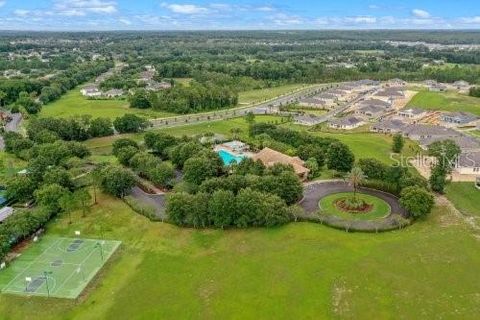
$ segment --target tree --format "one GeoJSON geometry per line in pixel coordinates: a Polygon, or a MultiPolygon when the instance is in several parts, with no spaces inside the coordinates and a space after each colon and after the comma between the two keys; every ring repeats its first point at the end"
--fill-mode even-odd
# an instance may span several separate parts
{"type": "Polygon", "coordinates": [[[7,95],[5,91],[0,90],[0,107],[3,107],[5,102],[5,97],[6,99],[7,95]]]}
{"type": "Polygon", "coordinates": [[[47,184],[49,185],[44,185],[35,191],[34,194],[36,200],[38,204],[44,207],[53,213],[58,213],[62,209],[60,200],[62,197],[70,195],[70,192],[65,188],[57,184],[47,184]]]}
{"type": "Polygon", "coordinates": [[[222,190],[216,190],[212,195],[209,201],[208,208],[211,219],[214,227],[218,228],[222,228],[233,225],[234,220],[236,215],[235,210],[236,210],[235,203],[235,196],[232,191],[222,190]]]}
{"type": "Polygon", "coordinates": [[[130,107],[132,108],[145,109],[152,107],[147,95],[147,92],[143,90],[137,90],[133,96],[131,96],[130,101],[130,107]]]}
{"type": "Polygon", "coordinates": [[[132,146],[126,146],[116,151],[116,156],[119,161],[122,165],[128,166],[131,159],[138,153],[138,149],[132,146]]]}
{"type": "Polygon", "coordinates": [[[135,186],[136,182],[135,176],[127,169],[121,167],[115,166],[107,166],[102,171],[102,175],[101,186],[104,191],[120,198],[122,198],[129,193],[131,189],[135,186]]]}
{"type": "Polygon", "coordinates": [[[447,172],[444,167],[440,164],[437,164],[433,166],[432,165],[431,172],[429,179],[429,183],[432,190],[439,193],[443,193],[446,184],[446,180],[447,172]]]}
{"type": "Polygon", "coordinates": [[[428,146],[428,151],[429,155],[435,157],[437,160],[438,165],[443,167],[447,174],[452,172],[453,166],[454,163],[461,151],[460,147],[452,140],[444,140],[438,141],[433,143],[428,146]]]}
{"type": "Polygon", "coordinates": [[[405,142],[403,136],[399,133],[398,133],[393,136],[393,140],[392,151],[395,153],[401,153],[402,150],[405,142]]]}
{"type": "Polygon", "coordinates": [[[400,204],[415,218],[419,218],[425,216],[430,213],[434,205],[434,199],[433,195],[426,190],[420,187],[412,186],[413,187],[408,187],[402,190],[400,200],[400,204]]]}
{"type": "Polygon", "coordinates": [[[136,133],[144,131],[151,123],[147,120],[137,116],[133,114],[125,114],[124,116],[116,118],[113,123],[115,129],[120,133],[136,133]]]}
{"type": "Polygon", "coordinates": [[[330,148],[328,149],[327,158],[327,168],[341,172],[347,172],[351,170],[353,166],[355,159],[354,155],[348,147],[344,144],[340,142],[336,142],[331,144],[330,148]]]}
{"type": "Polygon", "coordinates": [[[88,129],[88,132],[91,137],[100,137],[109,136],[114,134],[113,125],[111,120],[107,118],[94,118],[90,123],[90,125],[88,129]]]}
{"type": "Polygon", "coordinates": [[[166,187],[172,184],[172,181],[175,177],[175,172],[173,167],[170,163],[164,162],[163,162],[147,170],[148,178],[156,185],[162,187],[166,187]]]}
{"type": "Polygon", "coordinates": [[[77,201],[79,206],[82,211],[82,216],[85,217],[89,209],[89,205],[91,201],[91,197],[90,194],[87,189],[83,188],[75,191],[73,194],[74,199],[77,201]]]}
{"type": "Polygon", "coordinates": [[[47,170],[43,178],[43,183],[46,184],[57,184],[61,186],[70,190],[73,190],[74,186],[71,175],[70,174],[67,170],[61,167],[54,167],[47,169],[47,170]]]}
{"type": "Polygon", "coordinates": [[[232,135],[232,137],[234,140],[238,140],[239,138],[239,136],[242,131],[240,128],[236,127],[235,127],[230,130],[230,131],[232,135]]]}
{"type": "Polygon", "coordinates": [[[383,180],[385,177],[387,169],[387,166],[380,161],[376,159],[372,158],[367,158],[363,159],[359,159],[358,165],[362,170],[367,178],[370,179],[383,180]]]}
{"type": "Polygon", "coordinates": [[[366,178],[361,168],[359,167],[354,167],[350,172],[347,177],[351,186],[353,187],[353,200],[357,202],[357,198],[356,196],[358,188],[365,179],[366,178]]]}
{"type": "Polygon", "coordinates": [[[101,185],[103,178],[102,172],[102,168],[96,167],[98,168],[96,168],[90,172],[90,181],[93,188],[94,198],[94,204],[97,204],[97,191],[101,185]]]}
{"type": "Polygon", "coordinates": [[[319,166],[316,159],[314,158],[310,158],[306,161],[305,162],[305,166],[310,170],[308,174],[308,178],[311,179],[315,177],[318,174],[319,170],[319,166]]]}
{"type": "Polygon", "coordinates": [[[250,125],[252,125],[255,121],[255,116],[253,112],[249,111],[245,116],[245,121],[250,125]]]}
{"type": "Polygon", "coordinates": [[[79,204],[77,200],[73,195],[73,194],[69,192],[70,193],[64,193],[58,200],[58,204],[62,212],[68,214],[69,222],[70,225],[72,222],[72,215],[71,217],[72,212],[76,210],[77,209],[79,204]]]}
{"type": "Polygon", "coordinates": [[[214,162],[204,157],[195,157],[187,160],[185,163],[183,168],[184,178],[185,181],[199,185],[205,180],[212,177],[216,176],[217,172],[217,168],[214,162]]]}
{"type": "Polygon", "coordinates": [[[26,175],[18,175],[8,180],[7,179],[6,188],[6,197],[9,199],[13,199],[20,202],[25,202],[31,199],[36,188],[36,184],[26,175]]]}
{"type": "Polygon", "coordinates": [[[122,139],[115,140],[112,145],[112,154],[116,156],[118,155],[120,149],[131,146],[137,149],[139,149],[139,147],[137,143],[134,140],[125,138],[120,138],[122,139]]]}

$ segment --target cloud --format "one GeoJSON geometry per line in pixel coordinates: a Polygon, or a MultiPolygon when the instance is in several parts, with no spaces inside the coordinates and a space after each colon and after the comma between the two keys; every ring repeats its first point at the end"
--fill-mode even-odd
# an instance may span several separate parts
{"type": "Polygon", "coordinates": [[[125,25],[127,25],[127,26],[132,24],[133,23],[129,20],[124,18],[122,18],[118,20],[119,22],[125,25]]]}
{"type": "Polygon", "coordinates": [[[368,8],[373,10],[380,9],[380,6],[378,5],[372,4],[368,6],[368,8]]]}
{"type": "Polygon", "coordinates": [[[475,16],[473,17],[463,17],[459,19],[460,22],[464,24],[480,24],[480,16],[475,16]]]}
{"type": "Polygon", "coordinates": [[[208,12],[209,11],[207,8],[198,6],[193,4],[174,4],[162,3],[161,6],[168,9],[174,13],[181,14],[193,15],[194,14],[203,14],[208,12]]]}
{"type": "Polygon", "coordinates": [[[423,19],[427,19],[431,17],[431,14],[428,12],[424,10],[418,9],[413,9],[411,14],[417,18],[423,19]]]}
{"type": "Polygon", "coordinates": [[[374,24],[377,22],[377,18],[376,17],[366,16],[357,16],[355,17],[347,17],[344,19],[348,22],[350,22],[358,24],[374,24]]]}
{"type": "Polygon", "coordinates": [[[97,14],[112,14],[117,12],[117,4],[115,1],[93,0],[55,0],[53,10],[60,15],[67,16],[84,16],[90,13],[97,14]]]}
{"type": "Polygon", "coordinates": [[[14,15],[21,17],[23,17],[27,16],[30,12],[29,10],[19,9],[17,9],[13,11],[14,15]]]}
{"type": "Polygon", "coordinates": [[[0,1],[0,8],[4,6],[6,3],[6,1],[0,1]]]}

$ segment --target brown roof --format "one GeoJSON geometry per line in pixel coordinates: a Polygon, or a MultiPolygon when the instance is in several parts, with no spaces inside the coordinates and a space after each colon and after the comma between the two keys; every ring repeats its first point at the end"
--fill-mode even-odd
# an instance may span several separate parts
{"type": "Polygon", "coordinates": [[[279,163],[293,166],[295,173],[300,175],[307,174],[310,170],[304,166],[304,161],[297,157],[291,157],[282,153],[266,147],[252,157],[254,161],[258,160],[262,161],[263,164],[268,167],[275,165],[277,163],[279,163]]]}

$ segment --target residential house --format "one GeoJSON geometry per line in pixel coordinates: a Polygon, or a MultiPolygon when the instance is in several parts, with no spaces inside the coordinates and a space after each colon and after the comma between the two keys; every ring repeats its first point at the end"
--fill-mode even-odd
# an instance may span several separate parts
{"type": "Polygon", "coordinates": [[[468,82],[461,80],[460,80],[453,83],[453,87],[461,92],[467,92],[469,91],[471,86],[470,85],[468,82]]]}
{"type": "Polygon", "coordinates": [[[267,147],[263,149],[251,158],[255,161],[260,160],[266,167],[270,167],[278,163],[292,166],[295,172],[299,177],[306,180],[310,171],[309,169],[305,167],[305,162],[298,157],[292,157],[279,152],[274,150],[267,147]]]}
{"type": "Polygon", "coordinates": [[[466,125],[473,122],[478,121],[479,117],[473,114],[466,112],[452,112],[448,113],[442,114],[441,119],[444,122],[452,124],[466,125]]]}
{"type": "Polygon", "coordinates": [[[425,138],[419,140],[419,144],[424,150],[428,149],[428,146],[435,142],[447,140],[451,140],[457,144],[463,152],[480,151],[480,141],[473,137],[464,135],[459,133],[459,135],[455,136],[445,137],[437,136],[425,138]]]}
{"type": "Polygon", "coordinates": [[[442,137],[446,139],[453,137],[459,136],[461,134],[456,131],[452,129],[441,126],[437,126],[420,124],[411,124],[402,130],[403,135],[413,140],[419,141],[424,139],[436,137],[442,137]]]}
{"type": "Polygon", "coordinates": [[[327,104],[324,100],[320,100],[320,99],[313,97],[309,97],[311,98],[305,98],[300,100],[298,105],[302,107],[307,107],[323,109],[327,106],[327,104]]]}
{"type": "Polygon", "coordinates": [[[480,151],[475,152],[468,152],[460,154],[455,165],[455,169],[459,174],[472,175],[480,175],[480,151]]]}
{"type": "Polygon", "coordinates": [[[11,207],[5,207],[0,209],[0,223],[2,223],[9,217],[14,214],[14,209],[11,207]]]}
{"type": "Polygon", "coordinates": [[[385,120],[377,123],[372,126],[371,129],[373,132],[382,133],[390,133],[392,134],[401,132],[404,128],[408,126],[408,124],[400,120],[396,119],[392,119],[390,120],[385,120]]]}
{"type": "Polygon", "coordinates": [[[360,102],[359,101],[359,105],[364,106],[370,105],[375,106],[382,107],[386,109],[388,109],[392,107],[392,102],[390,101],[386,101],[378,99],[367,99],[369,100],[364,100],[360,102]]]}
{"type": "Polygon", "coordinates": [[[382,90],[381,90],[374,95],[379,99],[387,101],[392,100],[402,99],[405,98],[405,92],[404,88],[400,87],[389,87],[382,90]]]}
{"type": "Polygon", "coordinates": [[[362,118],[353,116],[348,116],[339,119],[331,120],[329,123],[329,127],[331,128],[345,130],[351,130],[356,128],[364,124],[365,124],[365,122],[362,118]]]}
{"type": "Polygon", "coordinates": [[[398,115],[403,118],[414,120],[418,120],[426,116],[427,112],[424,110],[416,108],[407,108],[409,109],[404,109],[398,112],[398,115]]]}
{"type": "Polygon", "coordinates": [[[375,119],[380,117],[386,113],[386,109],[382,107],[373,105],[366,105],[362,107],[361,107],[354,112],[358,114],[366,116],[371,119],[375,119]]]}
{"type": "Polygon", "coordinates": [[[323,118],[315,116],[316,115],[306,114],[304,115],[299,115],[294,117],[294,119],[295,123],[303,125],[310,126],[316,125],[322,122],[323,122],[323,118]]]}
{"type": "Polygon", "coordinates": [[[436,83],[428,87],[429,91],[436,92],[442,92],[447,90],[449,88],[444,84],[440,83],[436,83]]]}
{"type": "Polygon", "coordinates": [[[121,89],[112,89],[105,92],[104,95],[105,96],[109,98],[114,98],[122,96],[124,93],[125,92],[121,89]]]}
{"type": "Polygon", "coordinates": [[[90,85],[83,87],[80,91],[83,96],[90,97],[101,97],[102,95],[102,93],[97,86],[93,85],[90,85]]]}

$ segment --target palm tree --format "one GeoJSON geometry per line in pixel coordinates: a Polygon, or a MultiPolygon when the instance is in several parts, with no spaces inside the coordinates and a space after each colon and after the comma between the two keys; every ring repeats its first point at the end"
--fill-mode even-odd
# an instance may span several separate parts
{"type": "Polygon", "coordinates": [[[353,198],[355,202],[357,200],[356,196],[359,185],[364,181],[366,177],[361,168],[359,167],[354,167],[350,172],[347,177],[349,181],[350,185],[352,185],[353,189],[353,198]]]}
{"type": "Polygon", "coordinates": [[[232,128],[230,131],[232,134],[234,140],[238,140],[239,136],[239,134],[243,131],[239,128],[232,128]]]}

